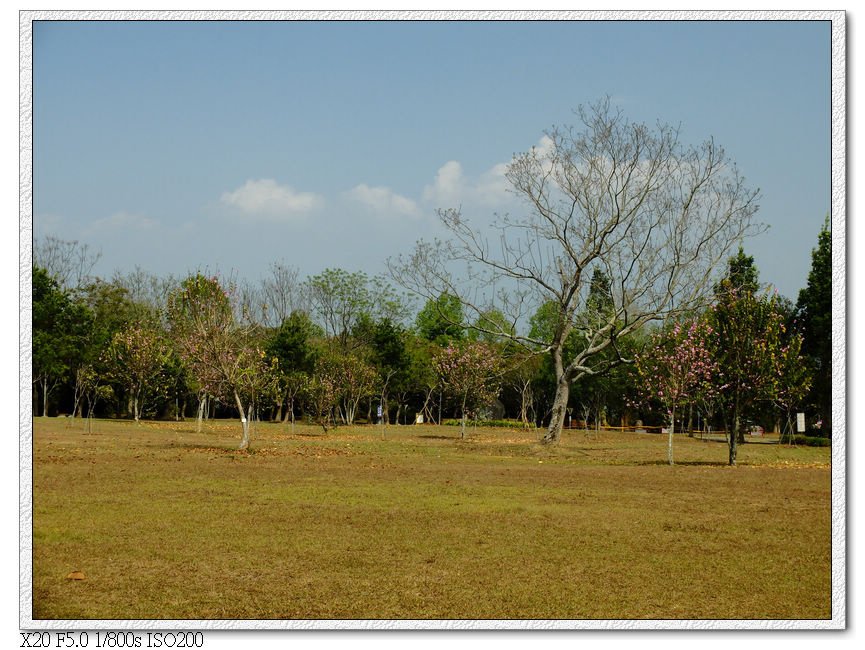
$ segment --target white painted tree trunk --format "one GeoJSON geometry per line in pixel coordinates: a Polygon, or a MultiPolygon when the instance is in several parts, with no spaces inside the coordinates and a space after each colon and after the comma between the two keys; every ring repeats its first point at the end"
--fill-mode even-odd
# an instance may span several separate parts
{"type": "Polygon", "coordinates": [[[240,414],[243,433],[239,449],[244,450],[248,448],[250,440],[250,426],[248,409],[244,409],[242,401],[238,393],[235,390],[234,395],[238,409],[240,414]]]}

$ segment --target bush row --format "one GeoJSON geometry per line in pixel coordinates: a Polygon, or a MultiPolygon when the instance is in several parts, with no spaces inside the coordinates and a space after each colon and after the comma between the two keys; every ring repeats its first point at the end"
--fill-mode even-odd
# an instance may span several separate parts
{"type": "MultiPolygon", "coordinates": [[[[831,446],[831,438],[807,436],[802,434],[797,434],[792,437],[792,443],[798,445],[818,447],[827,447],[831,446]]],[[[788,438],[783,441],[788,443],[788,438]]]]}

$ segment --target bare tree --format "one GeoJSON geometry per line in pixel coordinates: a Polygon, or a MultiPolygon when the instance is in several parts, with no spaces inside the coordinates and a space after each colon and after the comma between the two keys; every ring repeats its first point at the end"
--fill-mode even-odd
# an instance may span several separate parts
{"type": "Polygon", "coordinates": [[[603,373],[624,360],[618,341],[652,321],[661,321],[706,303],[717,270],[722,267],[732,247],[761,228],[753,223],[758,193],[747,188],[735,165],[728,160],[723,149],[710,140],[695,148],[681,145],[677,129],[661,124],[654,127],[629,122],[607,99],[577,111],[582,126],[552,129],[539,147],[514,157],[505,176],[528,210],[524,217],[498,216],[489,229],[472,226],[459,209],[439,210],[440,219],[453,236],[448,242],[418,243],[413,254],[391,262],[392,278],[428,299],[446,291],[459,296],[468,314],[479,316],[496,306],[512,324],[524,323],[538,306],[549,301],[554,307],[554,327],[542,340],[496,327],[488,332],[515,341],[531,351],[551,354],[556,378],[556,390],[549,428],[542,441],[558,441],[565,418],[571,384],[585,376],[603,373]],[[602,311],[585,308],[594,269],[601,269],[610,280],[611,306],[602,311]],[[575,331],[581,345],[566,357],[565,341],[575,331]],[[458,279],[453,268],[464,266],[468,272],[458,279]]]}
{"type": "Polygon", "coordinates": [[[129,298],[133,303],[145,307],[155,314],[159,313],[165,306],[171,293],[178,287],[178,280],[172,275],[161,277],[143,269],[137,264],[133,270],[124,274],[118,271],[114,273],[112,280],[114,284],[126,290],[129,298]]]}
{"type": "Polygon", "coordinates": [[[539,372],[541,357],[528,352],[515,355],[511,361],[511,367],[505,375],[509,385],[520,397],[520,419],[524,427],[535,427],[535,399],[533,383],[539,372]]]}
{"type": "Polygon", "coordinates": [[[81,244],[77,241],[65,241],[53,236],[47,236],[34,244],[34,265],[45,269],[61,288],[68,290],[74,290],[84,286],[91,280],[91,274],[94,267],[101,257],[101,252],[92,252],[87,244],[81,244]]]}
{"type": "Polygon", "coordinates": [[[270,275],[262,279],[260,297],[263,306],[262,323],[268,327],[277,327],[295,311],[308,312],[310,308],[305,284],[300,277],[298,268],[287,266],[282,262],[270,264],[270,275]]]}

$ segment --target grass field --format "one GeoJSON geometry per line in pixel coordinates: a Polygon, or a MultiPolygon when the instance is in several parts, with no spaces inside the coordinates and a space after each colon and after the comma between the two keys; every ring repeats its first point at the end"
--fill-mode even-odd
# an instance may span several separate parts
{"type": "Polygon", "coordinates": [[[192,423],[142,423],[97,421],[89,434],[82,422],[36,418],[33,439],[33,619],[752,619],[822,619],[830,617],[830,449],[747,444],[740,448],[738,468],[726,467],[726,445],[676,436],[674,468],[666,465],[666,435],[569,431],[557,447],[540,447],[535,432],[472,428],[463,442],[456,427],[404,426],[340,428],[324,436],[320,428],[257,424],[250,453],[236,452],[241,426],[236,422],[212,422],[198,435],[192,423]],[[73,570],[85,573],[85,580],[66,579],[73,570]]]}

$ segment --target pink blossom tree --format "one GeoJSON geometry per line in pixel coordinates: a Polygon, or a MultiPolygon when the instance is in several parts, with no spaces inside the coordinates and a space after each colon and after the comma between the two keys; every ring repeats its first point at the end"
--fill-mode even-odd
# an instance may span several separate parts
{"type": "Polygon", "coordinates": [[[637,376],[640,382],[643,400],[660,402],[666,410],[669,424],[668,433],[668,463],[673,466],[673,440],[677,408],[695,402],[699,394],[711,389],[717,369],[708,344],[711,328],[704,319],[695,319],[676,323],[670,328],[657,333],[650,340],[645,352],[635,358],[637,376]]]}
{"type": "Polygon", "coordinates": [[[776,371],[773,378],[773,384],[771,391],[775,405],[785,415],[785,423],[782,437],[792,442],[793,436],[792,416],[795,410],[809,392],[813,379],[813,372],[802,354],[803,336],[795,332],[784,345],[782,345],[775,356],[776,371]]]}
{"type": "Polygon", "coordinates": [[[467,414],[475,412],[480,407],[494,400],[499,395],[501,370],[499,355],[490,345],[479,342],[468,342],[460,347],[452,343],[433,354],[433,364],[445,393],[458,403],[461,416],[461,438],[465,438],[465,429],[467,414]]]}

